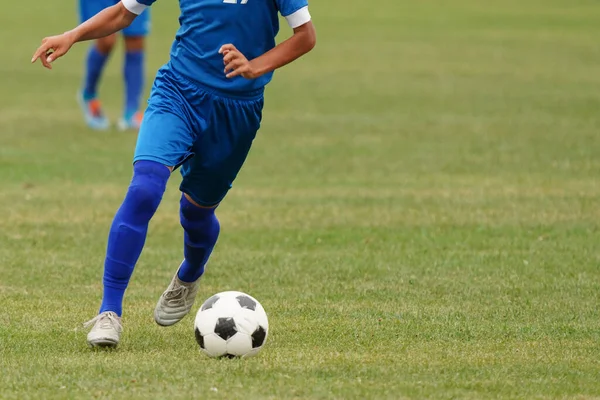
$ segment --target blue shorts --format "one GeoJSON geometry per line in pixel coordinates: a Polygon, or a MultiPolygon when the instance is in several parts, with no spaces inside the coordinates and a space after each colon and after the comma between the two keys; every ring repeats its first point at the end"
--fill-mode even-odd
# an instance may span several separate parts
{"type": "MultiPolygon", "coordinates": [[[[84,22],[92,17],[104,9],[116,4],[121,0],[79,0],[79,8],[80,22],[84,22]]],[[[133,21],[131,25],[123,30],[123,35],[127,37],[146,36],[150,30],[150,9],[149,7],[133,21]]]]}
{"type": "Polygon", "coordinates": [[[262,94],[246,98],[234,98],[217,94],[212,90],[190,81],[165,66],[158,71],[151,93],[139,133],[133,162],[144,160],[154,161],[176,168],[181,166],[182,181],[180,189],[200,205],[211,206],[218,204],[225,197],[245,160],[260,126],[264,101],[262,94]]]}

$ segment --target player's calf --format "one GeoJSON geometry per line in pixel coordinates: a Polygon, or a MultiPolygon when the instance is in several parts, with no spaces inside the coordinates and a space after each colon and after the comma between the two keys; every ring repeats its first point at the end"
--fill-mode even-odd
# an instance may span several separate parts
{"type": "Polygon", "coordinates": [[[217,207],[201,207],[195,204],[186,197],[186,195],[182,195],[180,202],[180,221],[181,225],[184,230],[184,255],[185,259],[180,268],[177,276],[184,282],[194,282],[203,275],[205,266],[216,243],[220,232],[220,224],[215,213],[217,207]]]}

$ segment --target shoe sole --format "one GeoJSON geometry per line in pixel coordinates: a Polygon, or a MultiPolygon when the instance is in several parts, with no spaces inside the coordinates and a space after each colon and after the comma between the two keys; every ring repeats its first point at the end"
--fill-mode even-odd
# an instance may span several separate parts
{"type": "Polygon", "coordinates": [[[162,327],[167,327],[172,326],[178,323],[179,322],[189,314],[189,312],[185,314],[185,315],[178,319],[170,320],[166,320],[159,318],[155,311],[154,315],[154,319],[157,324],[162,327]]]}
{"type": "Polygon", "coordinates": [[[94,342],[88,341],[88,345],[92,348],[116,348],[119,342],[111,339],[106,338],[104,339],[99,339],[92,341],[94,342]]]}

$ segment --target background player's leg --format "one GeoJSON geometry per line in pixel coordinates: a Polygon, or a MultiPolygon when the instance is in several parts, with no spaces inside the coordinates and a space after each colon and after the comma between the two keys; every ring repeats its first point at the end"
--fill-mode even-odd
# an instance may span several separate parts
{"type": "Polygon", "coordinates": [[[143,115],[139,112],[144,83],[144,57],[145,59],[144,48],[145,40],[143,36],[136,36],[132,37],[128,36],[125,39],[125,53],[123,69],[123,75],[125,87],[125,102],[122,120],[119,124],[121,129],[139,129],[143,115]]]}
{"type": "Polygon", "coordinates": [[[83,98],[87,101],[97,98],[97,89],[106,63],[114,47],[116,40],[116,35],[114,34],[107,37],[99,39],[91,44],[87,54],[85,68],[85,76],[83,84],[83,98]]]}
{"type": "Polygon", "coordinates": [[[181,281],[190,283],[194,282],[200,278],[204,272],[205,265],[217,241],[220,230],[220,225],[215,213],[216,207],[201,207],[193,202],[187,195],[183,194],[180,203],[180,221],[184,231],[184,260],[178,272],[178,277],[181,281]]]}
{"type": "MultiPolygon", "coordinates": [[[[89,48],[85,61],[84,79],[80,90],[78,94],[78,100],[88,126],[93,129],[103,130],[108,128],[110,124],[103,112],[97,93],[98,86],[105,66],[114,46],[116,39],[116,35],[111,35],[93,42],[89,48]]],[[[105,8],[114,4],[114,0],[79,0],[80,21],[84,22],[105,8]]]]}
{"type": "Polygon", "coordinates": [[[119,129],[124,130],[131,129],[135,130],[139,129],[143,115],[140,111],[141,98],[144,90],[145,58],[145,38],[149,32],[150,26],[150,10],[148,9],[134,20],[132,24],[123,31],[125,46],[125,53],[123,69],[123,75],[125,87],[125,102],[122,116],[118,124],[119,129]]]}

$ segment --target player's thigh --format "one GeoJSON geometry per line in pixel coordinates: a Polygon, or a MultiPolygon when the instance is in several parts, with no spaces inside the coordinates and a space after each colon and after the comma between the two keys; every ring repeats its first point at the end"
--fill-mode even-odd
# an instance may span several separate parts
{"type": "Polygon", "coordinates": [[[79,12],[80,22],[84,22],[106,8],[114,5],[114,0],[79,0],[79,12]]]}
{"type": "Polygon", "coordinates": [[[129,26],[122,31],[125,37],[130,37],[145,36],[149,34],[151,29],[150,12],[150,7],[147,7],[142,13],[134,19],[130,26],[129,26]]]}
{"type": "Polygon", "coordinates": [[[181,171],[183,179],[180,189],[200,205],[211,206],[218,204],[227,194],[246,159],[261,122],[262,114],[263,100],[247,101],[237,101],[225,99],[217,99],[210,117],[208,127],[198,138],[193,148],[194,156],[183,164],[181,171]]]}
{"type": "Polygon", "coordinates": [[[160,70],[156,77],[139,132],[134,158],[134,162],[141,160],[155,161],[176,168],[192,155],[192,147],[197,138],[195,122],[190,118],[189,107],[179,88],[172,78],[160,70]]]}

